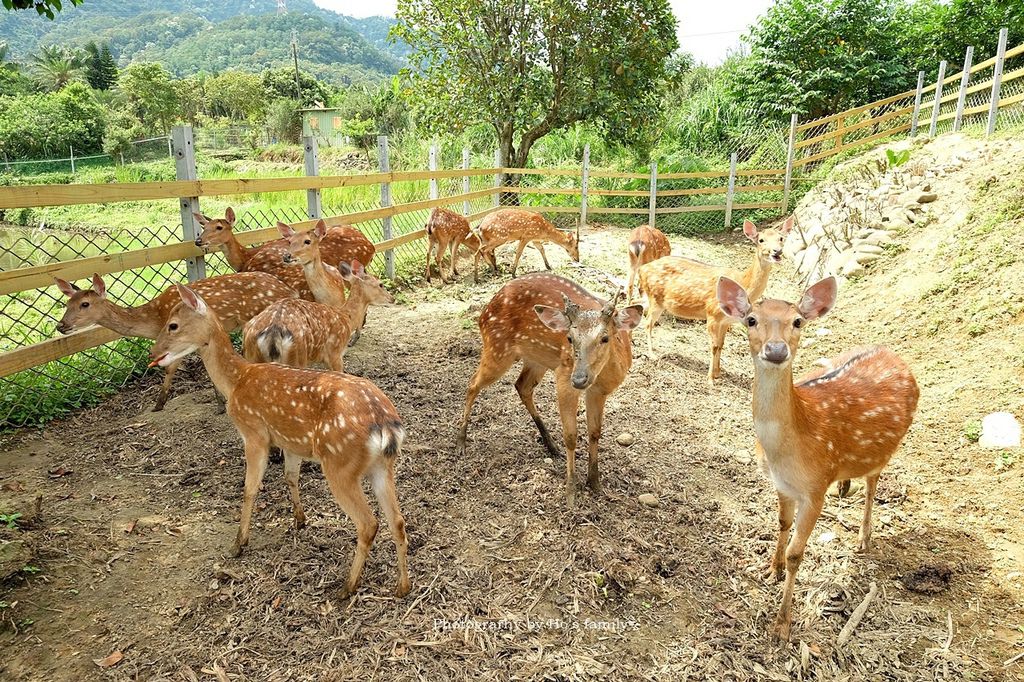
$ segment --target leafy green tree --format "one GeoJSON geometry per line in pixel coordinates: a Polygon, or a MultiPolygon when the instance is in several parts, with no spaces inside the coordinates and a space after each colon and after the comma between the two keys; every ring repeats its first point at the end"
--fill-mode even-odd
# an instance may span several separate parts
{"type": "Polygon", "coordinates": [[[95,100],[89,88],[84,83],[72,83],[60,91],[0,99],[0,151],[10,159],[50,157],[67,153],[69,146],[73,146],[77,154],[97,151],[100,147],[103,135],[105,117],[104,110],[95,100]]]}
{"type": "Polygon", "coordinates": [[[661,87],[668,74],[667,62],[678,46],[674,18],[666,0],[499,0],[399,0],[393,36],[413,46],[409,59],[413,99],[419,122],[431,132],[457,132],[482,121],[492,125],[508,166],[523,167],[535,142],[548,134],[580,122],[592,122],[611,138],[634,143],[648,143],[651,124],[658,120],[661,110],[661,87]]]}
{"type": "Polygon", "coordinates": [[[261,77],[254,74],[231,70],[210,78],[206,81],[206,91],[209,95],[209,111],[211,115],[239,120],[243,119],[262,120],[266,113],[266,97],[261,77]]]}
{"type": "Polygon", "coordinates": [[[136,63],[130,65],[121,72],[117,87],[121,101],[147,132],[164,133],[168,131],[176,117],[178,109],[175,86],[168,71],[161,64],[149,63],[136,63]]]}
{"type": "Polygon", "coordinates": [[[59,90],[73,82],[84,80],[87,63],[87,58],[84,52],[54,45],[41,47],[39,53],[31,57],[31,69],[39,86],[46,90],[59,90]]]}
{"type": "Polygon", "coordinates": [[[280,142],[299,144],[302,130],[302,120],[299,114],[300,103],[296,100],[278,99],[270,103],[267,112],[267,125],[272,136],[280,142]]]}
{"type": "Polygon", "coordinates": [[[208,77],[204,74],[200,74],[173,81],[175,96],[178,103],[178,116],[189,124],[195,126],[201,116],[207,112],[208,106],[206,92],[206,84],[208,77]]]}
{"type": "Polygon", "coordinates": [[[85,0],[2,0],[3,7],[9,11],[18,10],[35,9],[38,14],[46,17],[52,21],[55,17],[57,12],[61,11],[65,2],[72,6],[80,5],[85,0]]]}
{"type": "Polygon", "coordinates": [[[87,55],[86,79],[90,86],[97,90],[108,90],[114,86],[117,80],[118,70],[108,44],[99,47],[96,43],[92,41],[85,46],[85,51],[87,55]]]}
{"type": "Polygon", "coordinates": [[[370,120],[365,120],[358,117],[354,117],[344,121],[340,130],[343,135],[350,137],[355,145],[364,151],[369,161],[370,159],[370,149],[375,145],[374,130],[374,123],[370,120]]]}
{"type": "MultiPolygon", "coordinates": [[[[289,99],[295,99],[296,95],[295,74],[293,67],[283,67],[263,71],[262,82],[267,99],[271,100],[284,98],[289,99]]],[[[300,70],[301,105],[306,109],[327,103],[330,99],[331,91],[327,85],[306,72],[300,70]]]]}
{"type": "Polygon", "coordinates": [[[932,72],[940,60],[947,60],[950,65],[962,65],[967,46],[973,46],[975,64],[995,55],[998,41],[998,30],[1004,27],[1008,29],[1008,43],[1011,47],[1024,42],[1024,4],[1018,0],[918,0],[898,8],[905,27],[903,33],[906,59],[917,68],[932,72]]]}

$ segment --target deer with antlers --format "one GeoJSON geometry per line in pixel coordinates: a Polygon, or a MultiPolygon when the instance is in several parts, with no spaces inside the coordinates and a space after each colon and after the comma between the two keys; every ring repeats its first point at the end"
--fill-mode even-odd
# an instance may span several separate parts
{"type": "MultiPolygon", "coordinates": [[[[130,308],[121,306],[108,299],[105,282],[98,274],[93,274],[91,289],[82,289],[72,283],[59,278],[55,279],[57,286],[68,298],[65,312],[56,330],[65,335],[88,325],[97,324],[123,335],[155,339],[171,310],[181,298],[173,286],[143,305],[130,308]]],[[[273,276],[262,272],[249,272],[224,275],[201,279],[191,284],[195,291],[204,296],[225,329],[230,332],[240,328],[274,302],[298,298],[297,292],[273,276]]],[[[164,408],[177,367],[177,363],[167,367],[162,387],[153,411],[159,411],[164,408]]]]}
{"type": "Polygon", "coordinates": [[[558,450],[537,410],[533,396],[534,390],[548,370],[554,370],[559,409],[566,452],[566,497],[571,506],[575,500],[575,453],[577,445],[577,414],[580,397],[585,401],[589,460],[587,484],[595,492],[600,489],[597,457],[606,400],[625,379],[632,362],[631,331],[639,322],[642,312],[639,304],[616,310],[616,301],[603,301],[568,279],[545,273],[533,273],[514,279],[501,288],[481,312],[479,324],[483,344],[479,366],[469,384],[463,416],[457,439],[457,453],[465,454],[467,430],[474,402],[482,390],[503,376],[516,361],[522,360],[523,368],[515,385],[521,400],[532,417],[549,452],[558,457],[558,450]]]}
{"type": "Polygon", "coordinates": [[[720,358],[726,333],[734,322],[718,306],[716,290],[718,279],[725,275],[741,283],[748,292],[752,300],[756,300],[766,289],[769,275],[774,264],[781,263],[784,240],[794,224],[790,216],[779,229],[770,228],[760,231],[751,221],[744,221],[743,233],[755,246],[755,251],[750,265],[743,271],[731,268],[708,265],[695,260],[674,256],[663,257],[639,268],[639,290],[648,300],[647,317],[645,321],[649,353],[652,358],[656,358],[653,342],[653,328],[664,311],[677,317],[694,320],[706,320],[712,354],[708,377],[711,384],[720,376],[720,358]]]}
{"type": "Polygon", "coordinates": [[[456,261],[459,247],[464,244],[474,255],[480,246],[479,238],[471,231],[468,219],[444,207],[436,207],[432,211],[425,227],[427,242],[426,265],[426,280],[431,283],[431,260],[434,256],[439,275],[444,283],[448,282],[443,269],[443,254],[450,248],[451,277],[458,276],[456,261]]]}
{"type": "MultiPolygon", "coordinates": [[[[204,228],[195,241],[196,245],[203,248],[219,248],[223,250],[230,265],[237,271],[261,271],[274,275],[293,288],[306,300],[315,300],[313,293],[308,287],[303,272],[298,268],[283,261],[282,257],[288,251],[285,239],[271,241],[257,247],[248,248],[242,245],[234,234],[235,215],[233,208],[228,207],[223,218],[211,219],[200,213],[193,213],[196,222],[204,228]]],[[[320,243],[323,259],[330,263],[358,261],[368,267],[375,254],[375,247],[361,232],[350,226],[339,226],[328,229],[320,243]]]]}
{"type": "Polygon", "coordinates": [[[638,270],[641,266],[658,259],[670,255],[671,247],[667,237],[663,232],[649,225],[645,224],[637,227],[630,234],[627,241],[627,249],[629,260],[629,274],[627,288],[627,303],[631,305],[638,270]]]}
{"type": "Polygon", "coordinates": [[[480,243],[474,258],[474,280],[478,282],[478,266],[481,256],[490,264],[494,272],[498,272],[495,250],[498,246],[518,240],[518,244],[511,271],[514,278],[520,258],[527,244],[532,244],[540,253],[546,268],[551,269],[543,247],[544,242],[554,243],[563,247],[574,261],[579,261],[579,224],[574,232],[559,230],[539,213],[515,208],[506,208],[491,213],[484,217],[477,228],[480,243]]]}
{"type": "Polygon", "coordinates": [[[218,390],[227,398],[227,411],[243,439],[246,464],[241,523],[232,551],[238,557],[248,542],[253,508],[273,444],[284,452],[286,478],[297,528],[304,527],[305,517],[299,490],[299,475],[302,459],[319,462],[334,498],[357,527],[357,546],[343,596],[354,594],[379,524],[368,504],[361,483],[367,477],[388,523],[397,549],[398,597],[406,596],[410,588],[407,561],[408,541],[395,487],[395,466],[405,438],[405,430],[395,406],[377,386],[365,379],[341,373],[289,367],[275,363],[250,363],[235,353],[230,340],[204,299],[186,286],[177,285],[181,303],[172,310],[151,351],[154,365],[168,366],[197,351],[218,390]]]}
{"type": "Polygon", "coordinates": [[[779,503],[779,528],[776,546],[769,567],[769,579],[785,580],[781,607],[774,624],[774,635],[788,641],[792,622],[791,608],[796,576],[810,535],[823,508],[826,491],[831,483],[864,476],[866,482],[864,514],[860,530],[859,550],[869,551],[872,531],[871,511],[879,476],[911,426],[920,393],[912,371],[896,354],[881,346],[853,349],[794,382],[792,368],[804,323],[822,317],[833,307],[837,293],[836,280],[830,277],[806,289],[798,305],[770,298],[756,303],[741,284],[722,276],[717,286],[717,299],[724,314],[746,326],[754,370],[752,407],[759,462],[777,488],[779,503]],[[795,533],[786,545],[795,518],[795,533]]]}

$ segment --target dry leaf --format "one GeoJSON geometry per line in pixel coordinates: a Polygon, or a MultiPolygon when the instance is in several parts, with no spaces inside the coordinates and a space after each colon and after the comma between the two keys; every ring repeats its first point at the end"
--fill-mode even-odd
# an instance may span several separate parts
{"type": "Polygon", "coordinates": [[[138,518],[128,523],[124,529],[127,534],[133,533],[135,529],[138,522],[138,518]]]}
{"type": "Polygon", "coordinates": [[[278,596],[274,598],[271,604],[271,608],[275,610],[279,608],[282,601],[282,597],[283,596],[279,595],[278,596]]]}
{"type": "Polygon", "coordinates": [[[94,663],[101,668],[109,668],[115,666],[123,660],[124,656],[120,650],[116,650],[106,657],[101,659],[93,659],[94,663]]]}
{"type": "Polygon", "coordinates": [[[62,466],[61,466],[47,470],[50,478],[58,478],[69,475],[73,473],[73,471],[62,466]]]}

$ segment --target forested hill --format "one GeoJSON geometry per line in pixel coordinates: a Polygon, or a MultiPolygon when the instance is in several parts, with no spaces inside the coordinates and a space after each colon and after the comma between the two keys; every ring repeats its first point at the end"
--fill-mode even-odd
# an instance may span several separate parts
{"type": "Polygon", "coordinates": [[[405,52],[405,46],[388,43],[387,34],[393,20],[382,17],[354,19],[317,7],[312,0],[288,0],[288,13],[279,15],[275,0],[88,0],[75,8],[69,3],[53,22],[27,13],[0,13],[0,42],[7,41],[14,59],[24,61],[42,45],[80,46],[89,41],[108,42],[120,65],[142,60],[160,62],[177,75],[188,75],[202,71],[212,73],[232,67],[254,72],[291,62],[290,41],[293,28],[298,34],[300,63],[321,77],[338,82],[375,78],[397,72],[405,52]]]}

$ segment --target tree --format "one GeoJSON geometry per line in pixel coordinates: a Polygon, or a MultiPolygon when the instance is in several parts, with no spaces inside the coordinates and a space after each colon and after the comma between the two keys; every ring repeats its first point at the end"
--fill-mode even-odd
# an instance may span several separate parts
{"type": "Polygon", "coordinates": [[[278,141],[284,143],[299,144],[302,132],[302,119],[298,112],[300,106],[297,100],[278,99],[270,103],[267,112],[267,125],[273,137],[278,141]]]}
{"type": "Polygon", "coordinates": [[[42,89],[55,91],[61,89],[70,83],[84,80],[87,62],[87,58],[84,52],[54,45],[41,47],[39,53],[31,57],[31,69],[38,83],[42,89]]]}
{"type": "Polygon", "coordinates": [[[108,90],[116,84],[118,73],[117,67],[109,48],[109,44],[104,44],[101,49],[96,43],[92,41],[85,46],[85,51],[88,56],[86,72],[86,79],[90,86],[97,90],[108,90]]]}
{"type": "Polygon", "coordinates": [[[166,133],[176,117],[177,109],[176,91],[169,72],[160,64],[140,62],[131,65],[122,71],[118,83],[118,91],[122,102],[141,124],[147,132],[166,133]]]}
{"type": "Polygon", "coordinates": [[[210,78],[206,81],[206,90],[209,94],[209,112],[213,115],[238,120],[249,119],[260,121],[266,116],[266,98],[261,77],[254,74],[231,70],[210,78]]]}
{"type": "MultiPolygon", "coordinates": [[[[293,67],[282,67],[275,69],[270,69],[263,72],[262,83],[267,99],[271,100],[284,98],[289,99],[296,99],[295,73],[293,67]]],[[[327,86],[308,73],[300,71],[301,105],[308,108],[322,105],[329,101],[331,92],[327,86]]]]}
{"type": "Polygon", "coordinates": [[[482,121],[492,125],[505,161],[511,167],[524,167],[533,144],[548,133],[582,122],[592,122],[612,139],[635,143],[647,141],[648,126],[659,119],[661,108],[660,90],[667,73],[668,58],[676,49],[675,21],[666,0],[411,0],[399,0],[393,36],[412,46],[409,74],[412,84],[412,97],[420,122],[431,132],[459,131],[482,121]]]}
{"type": "Polygon", "coordinates": [[[55,17],[57,12],[62,10],[65,1],[72,6],[81,5],[84,0],[2,0],[3,7],[9,11],[20,10],[35,9],[39,15],[45,16],[52,21],[55,17]]]}
{"type": "Polygon", "coordinates": [[[103,135],[105,115],[102,107],[97,103],[88,87],[81,83],[73,83],[60,91],[5,98],[0,105],[0,153],[5,154],[10,158],[31,158],[50,157],[67,153],[69,146],[73,146],[76,154],[93,152],[99,149],[103,135]]]}
{"type": "Polygon", "coordinates": [[[903,32],[906,58],[917,69],[933,71],[940,60],[947,60],[950,65],[962,64],[967,46],[974,46],[974,63],[980,62],[996,54],[999,28],[1008,28],[1008,46],[1012,47],[1024,41],[1024,4],[1016,0],[918,0],[901,7],[899,11],[906,28],[903,32]]]}

